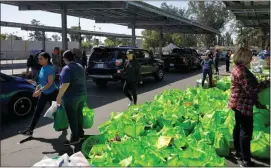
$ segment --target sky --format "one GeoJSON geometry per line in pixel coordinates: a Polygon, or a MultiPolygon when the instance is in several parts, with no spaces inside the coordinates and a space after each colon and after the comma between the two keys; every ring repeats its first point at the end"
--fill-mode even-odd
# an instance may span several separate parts
{"type": "MultiPolygon", "coordinates": [[[[41,11],[19,11],[17,6],[13,6],[4,4],[1,4],[1,21],[5,21],[30,24],[31,20],[34,19],[38,20],[42,24],[46,26],[50,26],[61,27],[61,15],[53,13],[41,11]]],[[[81,18],[80,23],[81,21],[81,26],[82,30],[94,30],[94,25],[96,31],[115,33],[127,34],[132,35],[131,29],[128,29],[128,27],[114,24],[96,24],[94,20],[84,19],[81,18]]],[[[23,31],[19,28],[1,27],[1,33],[5,33],[12,34],[22,37],[23,39],[27,39],[29,32],[23,31]]],[[[177,7],[188,8],[188,1],[166,1],[168,5],[172,5],[177,7]]],[[[72,26],[78,25],[79,18],[77,17],[67,16],[67,24],[68,28],[72,26]]],[[[163,1],[147,1],[145,2],[160,8],[163,1]]],[[[142,29],[136,29],[136,35],[141,35],[142,29]]],[[[47,37],[51,37],[54,34],[59,34],[57,33],[51,33],[46,33],[47,37]]],[[[102,42],[105,38],[101,38],[102,42]]]]}

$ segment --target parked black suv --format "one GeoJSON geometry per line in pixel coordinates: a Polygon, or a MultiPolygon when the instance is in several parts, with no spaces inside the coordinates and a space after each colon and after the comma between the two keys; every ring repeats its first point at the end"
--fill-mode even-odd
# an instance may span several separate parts
{"type": "Polygon", "coordinates": [[[162,55],[162,59],[164,62],[166,72],[167,70],[168,72],[171,67],[175,68],[179,70],[183,70],[183,69],[187,70],[191,70],[193,68],[201,68],[201,58],[200,56],[195,49],[187,48],[176,48],[174,49],[173,49],[171,54],[167,55],[162,55]]]}
{"type": "Polygon", "coordinates": [[[113,48],[107,47],[94,47],[91,54],[89,60],[87,71],[89,77],[91,77],[98,86],[104,86],[110,81],[123,81],[124,79],[118,71],[119,70],[123,69],[124,64],[127,59],[126,54],[127,50],[132,49],[134,50],[136,58],[139,62],[141,66],[141,78],[148,77],[154,77],[158,81],[162,80],[164,75],[164,64],[162,60],[154,57],[153,54],[146,50],[136,48],[128,47],[117,47],[113,48]]]}

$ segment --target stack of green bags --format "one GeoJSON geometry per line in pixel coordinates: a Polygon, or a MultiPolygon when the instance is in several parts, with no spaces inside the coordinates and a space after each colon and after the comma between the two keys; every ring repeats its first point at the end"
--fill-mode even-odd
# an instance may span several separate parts
{"type": "MultiPolygon", "coordinates": [[[[207,167],[225,166],[225,156],[229,156],[231,148],[233,148],[233,141],[232,134],[235,122],[234,116],[234,112],[227,107],[230,91],[224,88],[223,90],[216,88],[209,89],[197,88],[189,88],[184,91],[175,89],[171,90],[166,90],[162,93],[155,96],[154,101],[131,107],[126,111],[122,113],[112,112],[110,120],[99,126],[100,135],[88,138],[82,145],[82,151],[89,160],[90,165],[97,166],[176,166],[209,166],[207,167]]],[[[270,131],[269,111],[255,108],[253,139],[251,143],[251,151],[253,156],[260,158],[269,158],[269,141],[270,131]]],[[[228,82],[230,80],[225,78],[223,80],[228,82]]]]}

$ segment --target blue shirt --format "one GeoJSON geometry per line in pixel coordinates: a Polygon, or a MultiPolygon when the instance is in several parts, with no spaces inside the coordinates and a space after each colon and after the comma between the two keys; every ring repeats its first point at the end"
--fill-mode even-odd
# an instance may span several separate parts
{"type": "Polygon", "coordinates": [[[211,70],[211,66],[213,63],[214,62],[210,59],[206,60],[203,60],[202,64],[203,66],[203,71],[206,71],[211,70]]]}
{"type": "Polygon", "coordinates": [[[86,95],[87,93],[86,86],[86,82],[85,71],[83,67],[80,64],[73,62],[64,67],[61,72],[60,75],[60,84],[68,83],[70,84],[63,96],[63,98],[67,97],[76,96],[86,95]]]}
{"type": "MultiPolygon", "coordinates": [[[[53,75],[54,79],[55,77],[55,72],[52,65],[49,64],[44,67],[42,67],[39,73],[39,84],[42,86],[40,87],[44,87],[48,82],[48,76],[53,75]]],[[[45,94],[49,94],[53,92],[57,89],[57,87],[54,81],[53,84],[47,89],[42,92],[45,94]]]]}

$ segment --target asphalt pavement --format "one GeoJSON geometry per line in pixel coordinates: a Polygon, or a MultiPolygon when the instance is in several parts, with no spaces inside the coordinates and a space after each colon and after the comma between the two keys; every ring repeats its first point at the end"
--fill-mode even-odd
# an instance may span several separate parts
{"type": "MultiPolygon", "coordinates": [[[[42,159],[45,155],[49,157],[54,157],[66,153],[70,155],[80,150],[80,145],[69,147],[62,146],[69,134],[69,132],[56,132],[53,128],[52,120],[42,117],[39,122],[37,127],[34,132],[33,138],[28,138],[22,135],[18,135],[18,131],[25,128],[31,120],[31,116],[23,119],[10,121],[6,124],[2,126],[1,133],[1,167],[11,166],[14,167],[21,166],[19,167],[25,166],[30,167],[42,159]]],[[[91,79],[87,80],[88,100],[87,100],[89,107],[95,109],[95,115],[94,126],[90,129],[84,131],[88,135],[92,135],[99,134],[98,126],[108,120],[110,117],[111,112],[121,112],[127,110],[128,101],[122,93],[122,87],[120,83],[109,83],[106,88],[98,89],[91,79]]],[[[196,80],[202,77],[200,70],[188,73],[174,72],[166,73],[163,81],[157,82],[151,78],[144,81],[143,85],[138,88],[138,103],[141,104],[147,101],[153,101],[154,96],[169,88],[185,89],[188,87],[192,87],[196,85],[196,80]]],[[[238,162],[231,157],[227,158],[227,166],[238,166],[238,162]]],[[[269,161],[257,161],[257,165],[262,167],[270,165],[269,161]]],[[[220,67],[220,71],[225,71],[225,66],[220,67]]]]}

